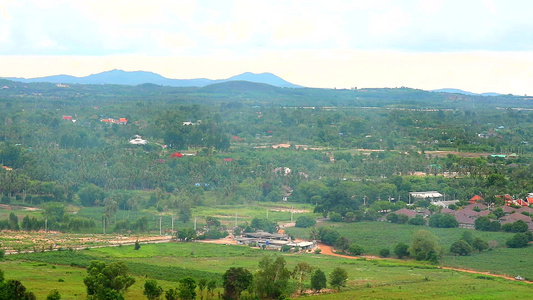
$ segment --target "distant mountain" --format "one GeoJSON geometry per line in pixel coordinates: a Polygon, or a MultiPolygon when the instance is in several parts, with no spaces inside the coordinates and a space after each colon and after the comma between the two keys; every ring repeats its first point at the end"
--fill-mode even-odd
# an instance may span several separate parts
{"type": "Polygon", "coordinates": [[[473,96],[500,96],[503,94],[493,93],[480,93],[482,94],[474,93],[458,89],[445,88],[445,89],[430,90],[433,92],[450,93],[459,94],[473,96]]]}
{"type": "Polygon", "coordinates": [[[268,84],[274,86],[280,87],[301,88],[301,86],[290,83],[275,75],[270,73],[255,74],[249,72],[234,76],[227,79],[213,80],[204,78],[192,79],[169,79],[153,72],[139,71],[134,71],[113,70],[82,77],[78,77],[67,75],[59,75],[35,78],[4,78],[10,80],[28,83],[33,82],[44,82],[70,84],[108,84],[131,85],[138,85],[148,83],[165,86],[180,87],[203,87],[212,84],[233,81],[245,81],[268,84]]]}

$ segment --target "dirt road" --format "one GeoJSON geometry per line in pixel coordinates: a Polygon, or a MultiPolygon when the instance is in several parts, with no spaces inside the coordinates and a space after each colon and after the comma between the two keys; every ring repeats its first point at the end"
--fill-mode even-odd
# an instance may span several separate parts
{"type": "MultiPolygon", "coordinates": [[[[385,258],[373,256],[353,256],[338,254],[333,251],[332,247],[321,243],[319,243],[317,247],[321,249],[321,254],[352,259],[364,258],[368,260],[376,260],[374,259],[382,260],[391,259],[389,258],[385,258]]],[[[447,267],[443,266],[439,266],[440,269],[452,270],[456,271],[483,275],[501,278],[505,278],[503,279],[518,281],[516,278],[509,276],[478,271],[458,268],[447,267]]],[[[533,281],[523,280],[519,280],[526,283],[533,284],[533,281]]]]}

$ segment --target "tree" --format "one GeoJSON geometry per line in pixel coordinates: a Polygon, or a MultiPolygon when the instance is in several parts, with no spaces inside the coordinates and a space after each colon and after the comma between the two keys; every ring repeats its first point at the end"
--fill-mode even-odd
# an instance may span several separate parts
{"type": "Polygon", "coordinates": [[[138,250],[142,247],[141,246],[138,239],[135,241],[134,248],[134,250],[138,250]]]}
{"type": "Polygon", "coordinates": [[[173,289],[171,288],[165,292],[165,299],[168,300],[178,300],[179,298],[178,294],[178,290],[177,289],[173,289]]]}
{"type": "Polygon", "coordinates": [[[315,291],[320,292],[321,289],[326,288],[327,281],[325,273],[319,269],[318,269],[312,274],[311,279],[311,286],[315,291]]]}
{"type": "Polygon", "coordinates": [[[469,255],[472,251],[472,247],[467,242],[463,240],[461,240],[454,242],[450,247],[450,252],[455,254],[458,255],[464,256],[469,255]]]}
{"type": "Polygon", "coordinates": [[[46,300],[61,300],[61,296],[58,290],[56,289],[54,289],[50,291],[46,298],[46,300]]]}
{"type": "Polygon", "coordinates": [[[413,239],[413,243],[409,249],[410,254],[418,260],[435,261],[438,257],[439,251],[440,253],[440,248],[437,242],[435,235],[428,231],[424,230],[419,230],[415,235],[413,239]]]}
{"type": "Polygon", "coordinates": [[[384,248],[380,250],[379,253],[380,257],[384,257],[385,258],[390,256],[391,252],[389,249],[385,248],[384,248]]]}
{"type": "Polygon", "coordinates": [[[458,223],[454,215],[449,214],[445,214],[437,213],[431,216],[429,220],[429,226],[431,227],[444,228],[454,228],[458,227],[458,223]]]}
{"type": "Polygon", "coordinates": [[[203,278],[199,280],[198,284],[198,288],[200,292],[200,298],[203,298],[203,292],[207,285],[207,279],[203,278]]]}
{"type": "Polygon", "coordinates": [[[476,237],[473,242],[472,245],[473,249],[475,249],[479,251],[480,252],[489,248],[489,245],[487,241],[485,241],[478,237],[476,237]]]}
{"type": "Polygon", "coordinates": [[[339,213],[333,212],[332,211],[329,215],[329,218],[331,222],[340,222],[342,221],[342,217],[339,213]]]}
{"type": "Polygon", "coordinates": [[[148,298],[146,299],[152,300],[159,299],[160,297],[163,293],[163,288],[157,284],[157,281],[153,279],[149,279],[145,282],[144,287],[144,289],[143,294],[148,298]]]}
{"type": "Polygon", "coordinates": [[[511,248],[520,248],[527,247],[528,243],[529,243],[529,239],[527,235],[523,233],[518,233],[513,236],[513,237],[506,241],[506,245],[511,248]]]}
{"type": "Polygon", "coordinates": [[[360,255],[364,253],[364,249],[360,246],[354,243],[352,243],[349,247],[348,252],[352,255],[360,255]]]}
{"type": "Polygon", "coordinates": [[[128,272],[128,268],[124,262],[114,262],[107,264],[101,261],[92,261],[87,270],[87,275],[83,281],[87,288],[88,299],[121,299],[123,294],[130,286],[134,284],[135,279],[127,274],[128,272]]]}
{"type": "Polygon", "coordinates": [[[302,291],[302,286],[303,282],[308,274],[312,272],[313,268],[312,266],[305,262],[299,262],[295,267],[292,273],[292,277],[298,280],[298,291],[301,295],[302,291]]]}
{"type": "Polygon", "coordinates": [[[323,243],[327,245],[334,245],[334,244],[340,236],[340,234],[335,230],[331,228],[327,227],[320,227],[319,232],[320,238],[322,242],[323,243]]]}
{"type": "Polygon", "coordinates": [[[474,237],[471,231],[469,230],[464,230],[462,234],[460,240],[462,240],[466,242],[470,245],[472,245],[474,241],[474,237]]]}
{"type": "Polygon", "coordinates": [[[217,287],[217,284],[215,280],[212,280],[207,283],[207,290],[209,295],[212,296],[216,287],[217,287]]]}
{"type": "Polygon", "coordinates": [[[260,270],[254,275],[256,288],[256,290],[260,298],[272,299],[276,299],[285,293],[291,272],[285,267],[286,263],[285,259],[282,257],[277,257],[274,259],[265,255],[259,263],[260,270]]]}
{"type": "Polygon", "coordinates": [[[186,276],[179,281],[178,295],[180,299],[187,300],[191,300],[195,299],[196,295],[196,291],[195,290],[197,285],[195,280],[192,278],[188,276],[186,276]]]}
{"type": "Polygon", "coordinates": [[[224,299],[233,299],[238,300],[242,291],[248,288],[252,283],[253,279],[253,275],[247,270],[241,267],[238,268],[232,267],[223,274],[224,299]]]}
{"type": "Polygon", "coordinates": [[[345,286],[348,277],[347,272],[345,269],[341,268],[335,268],[332,272],[330,276],[330,285],[337,288],[339,291],[341,287],[345,286]]]}
{"type": "Polygon", "coordinates": [[[394,247],[394,254],[400,259],[404,257],[408,257],[409,255],[409,250],[408,252],[409,247],[407,244],[400,242],[394,247]]]}
{"type": "Polygon", "coordinates": [[[527,223],[521,220],[518,220],[512,224],[511,232],[527,232],[529,228],[527,223]]]}
{"type": "Polygon", "coordinates": [[[314,226],[316,224],[316,220],[313,218],[309,216],[299,216],[295,223],[295,227],[306,228],[314,226]]]}
{"type": "Polygon", "coordinates": [[[350,243],[351,243],[349,239],[345,237],[339,237],[335,242],[335,248],[343,252],[344,252],[350,248],[350,243]]]}
{"type": "Polygon", "coordinates": [[[93,206],[98,203],[102,201],[105,197],[105,195],[104,190],[93,184],[87,184],[78,191],[78,196],[83,206],[93,206]]]}
{"type": "Polygon", "coordinates": [[[11,279],[6,282],[3,282],[3,272],[2,275],[2,282],[0,282],[0,300],[10,300],[14,299],[19,300],[35,300],[36,298],[33,292],[27,291],[26,288],[20,281],[11,279]]]}
{"type": "Polygon", "coordinates": [[[417,215],[413,218],[409,219],[408,224],[412,225],[421,226],[425,225],[425,220],[421,215],[417,215]]]}

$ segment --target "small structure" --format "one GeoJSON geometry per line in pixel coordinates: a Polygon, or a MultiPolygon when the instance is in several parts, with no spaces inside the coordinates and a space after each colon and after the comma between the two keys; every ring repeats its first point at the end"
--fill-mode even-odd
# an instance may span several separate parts
{"type": "Polygon", "coordinates": [[[479,201],[483,201],[484,200],[481,196],[477,195],[473,196],[469,201],[470,205],[471,204],[475,203],[479,201]]]}
{"type": "Polygon", "coordinates": [[[119,118],[118,120],[116,119],[111,118],[107,119],[102,119],[99,121],[106,123],[116,124],[123,125],[127,124],[128,120],[125,118],[119,118]]]}
{"type": "Polygon", "coordinates": [[[428,200],[433,203],[434,202],[442,201],[444,196],[440,193],[436,191],[428,191],[426,192],[409,192],[409,205],[411,205],[412,201],[421,200],[428,200]]]}
{"type": "Polygon", "coordinates": [[[141,136],[137,135],[135,135],[135,138],[129,141],[129,144],[136,145],[146,145],[147,143],[147,141],[142,139],[141,136]]]}
{"type": "Polygon", "coordinates": [[[292,248],[296,248],[297,247],[302,250],[307,250],[315,248],[317,245],[316,241],[310,242],[309,241],[293,242],[291,238],[287,234],[274,233],[270,233],[262,231],[258,231],[251,233],[244,233],[242,237],[237,238],[237,244],[242,245],[255,245],[262,248],[280,250],[284,246],[288,246],[292,248]]]}

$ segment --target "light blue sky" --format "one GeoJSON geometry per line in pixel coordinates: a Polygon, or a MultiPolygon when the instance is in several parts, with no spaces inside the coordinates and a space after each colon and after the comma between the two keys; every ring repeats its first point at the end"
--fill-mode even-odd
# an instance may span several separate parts
{"type": "Polygon", "coordinates": [[[383,87],[406,86],[425,89],[453,87],[479,92],[495,91],[505,93],[532,94],[533,64],[533,2],[517,0],[420,1],[390,0],[359,1],[355,0],[302,1],[256,0],[231,1],[121,0],[0,0],[0,76],[34,77],[64,73],[81,76],[116,68],[152,71],[171,78],[223,78],[247,71],[258,72],[271,72],[297,84],[320,87],[383,87]]]}

